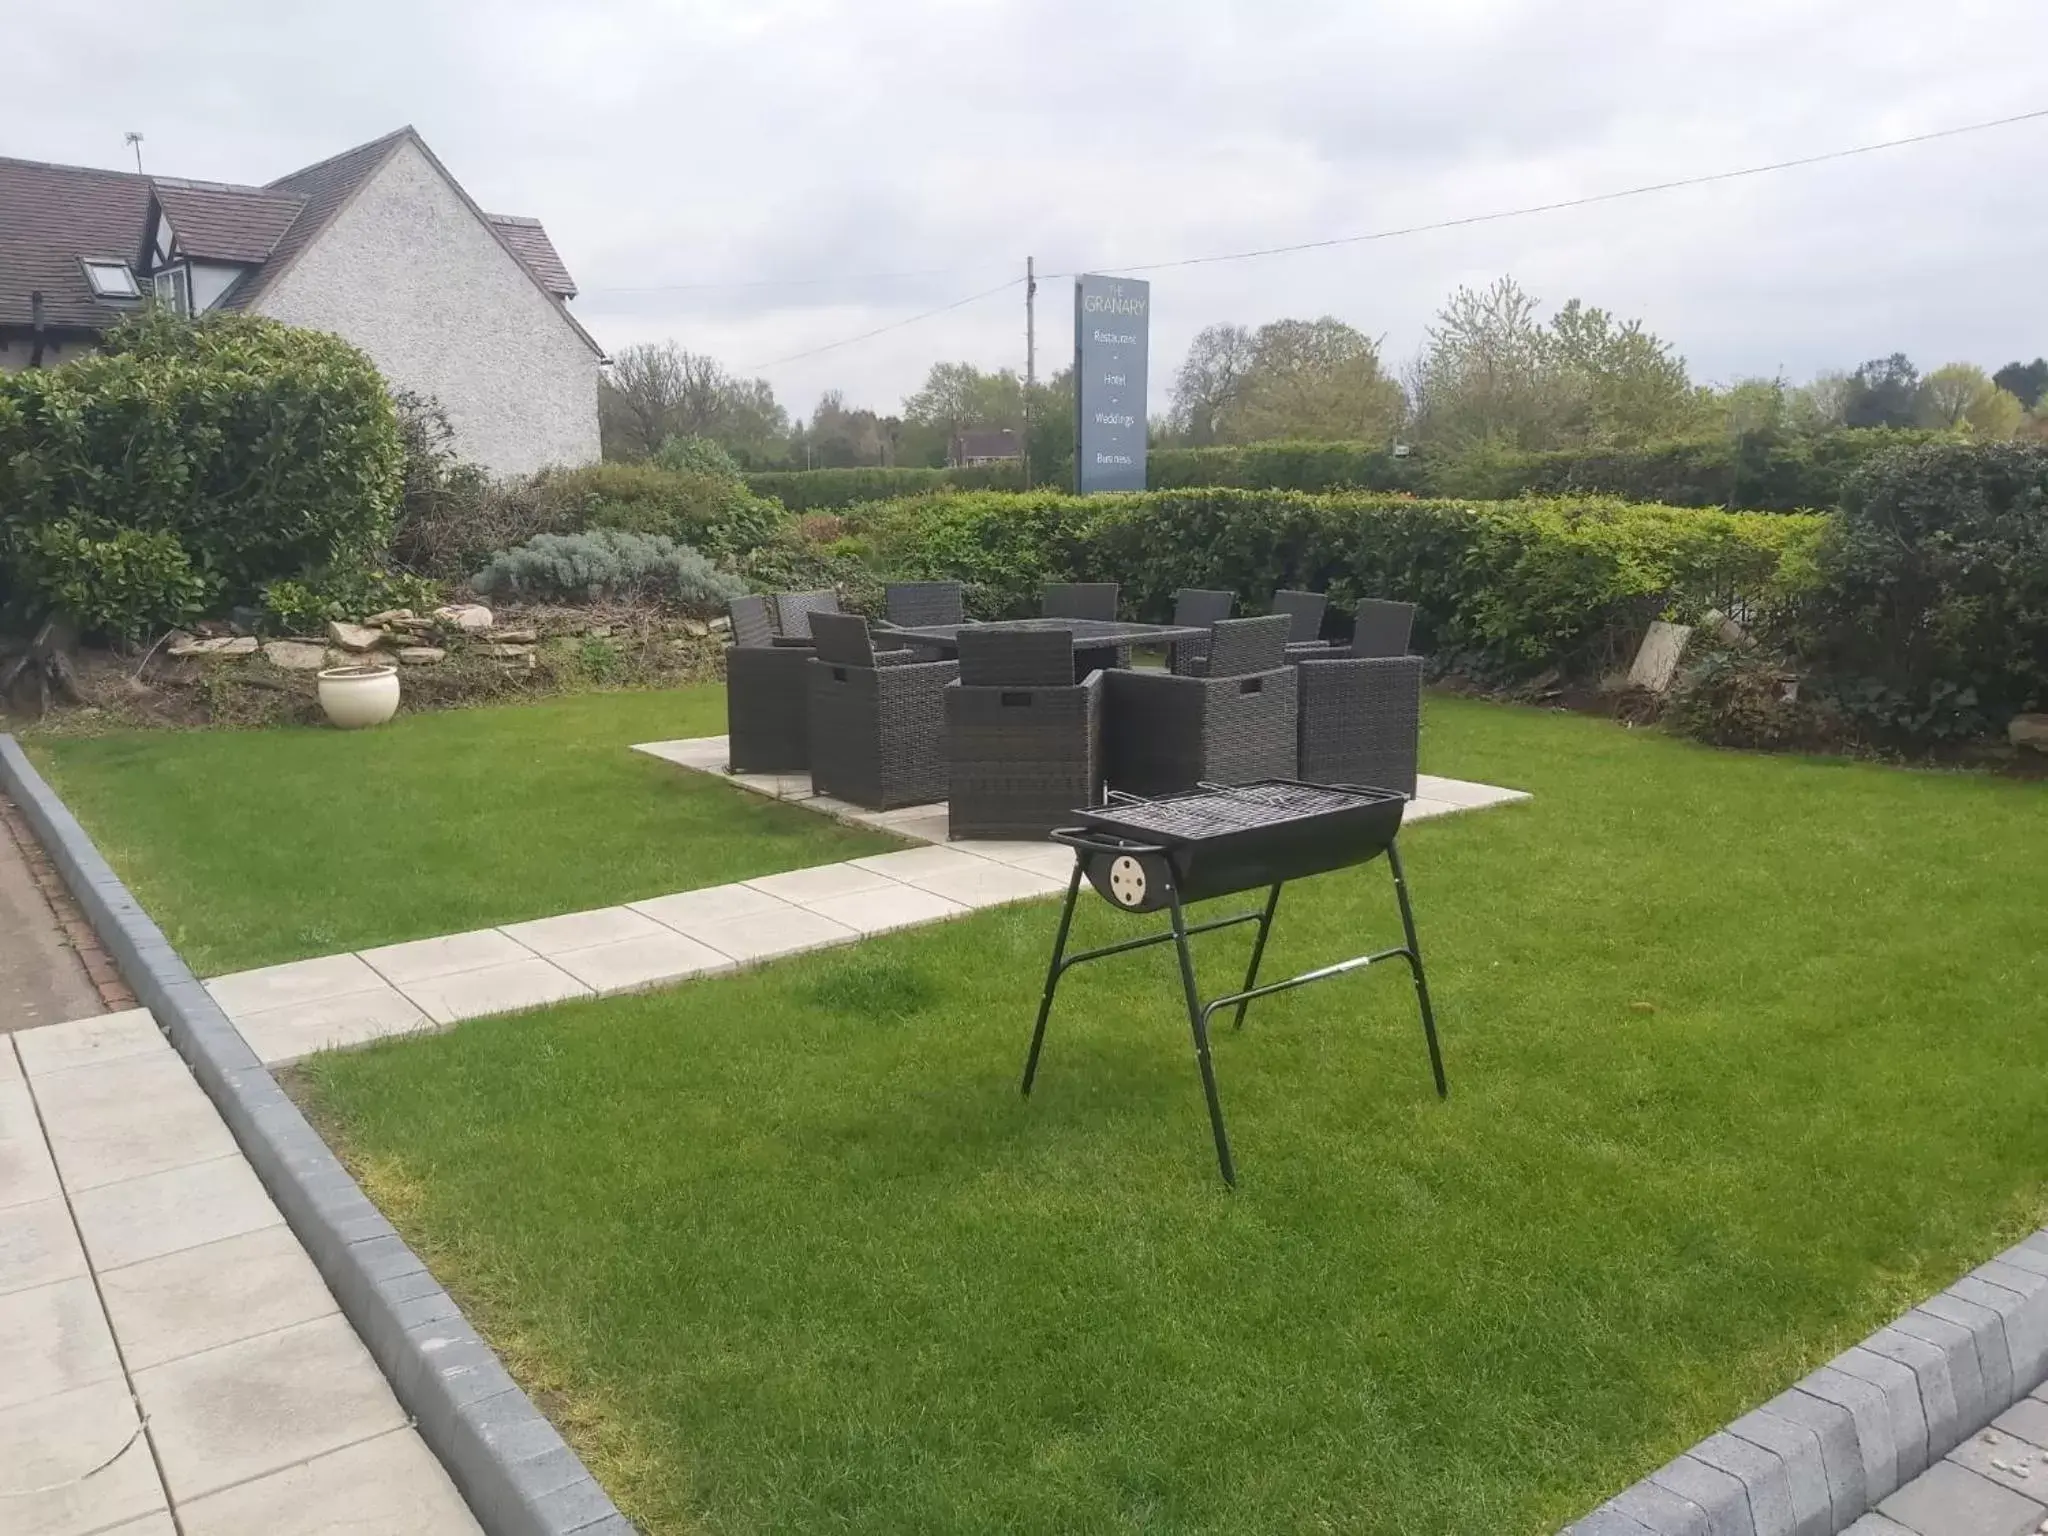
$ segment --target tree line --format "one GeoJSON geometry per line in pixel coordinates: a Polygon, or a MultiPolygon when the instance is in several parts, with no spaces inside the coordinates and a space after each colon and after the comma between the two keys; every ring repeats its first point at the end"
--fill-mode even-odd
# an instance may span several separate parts
{"type": "MultiPolygon", "coordinates": [[[[1849,427],[1917,427],[1959,432],[1981,440],[2048,439],[2048,360],[2014,361],[1992,373],[1965,361],[1923,372],[1901,352],[1795,383],[1783,377],[1742,379],[1720,387],[1693,382],[1684,359],[1642,324],[1572,299],[1550,314],[1513,279],[1507,276],[1485,288],[1459,287],[1434,317],[1418,355],[1398,372],[1387,365],[1381,341],[1334,317],[1278,320],[1261,326],[1212,325],[1199,332],[1173,378],[1169,410],[1150,424],[1153,446],[1210,446],[1286,440],[1424,444],[1441,453],[1638,447],[1647,443],[1759,432],[1817,435],[1849,427]]],[[[603,389],[600,412],[607,458],[652,458],[670,438],[713,440],[749,470],[944,465],[955,434],[974,429],[1011,429],[1026,443],[1036,476],[1062,476],[1073,446],[1071,370],[1029,388],[1014,369],[984,370],[965,362],[934,363],[923,386],[888,414],[847,404],[841,391],[827,391],[807,418],[791,416],[766,380],[738,378],[713,359],[670,342],[629,347],[618,355],[603,389]]]]}

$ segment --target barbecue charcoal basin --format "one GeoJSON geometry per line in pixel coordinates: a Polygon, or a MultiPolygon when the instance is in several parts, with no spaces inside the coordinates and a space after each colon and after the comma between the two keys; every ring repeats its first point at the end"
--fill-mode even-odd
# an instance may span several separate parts
{"type": "Polygon", "coordinates": [[[1383,854],[1400,829],[1406,797],[1396,791],[1275,781],[1120,803],[1074,813],[1084,830],[1075,839],[1089,883],[1112,905],[1131,912],[1153,912],[1167,907],[1169,885],[1177,887],[1183,904],[1362,864],[1383,854]]]}

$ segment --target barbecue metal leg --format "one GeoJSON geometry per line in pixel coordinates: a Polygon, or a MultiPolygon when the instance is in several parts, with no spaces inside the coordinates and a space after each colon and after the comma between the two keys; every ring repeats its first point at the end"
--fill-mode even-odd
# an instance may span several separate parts
{"type": "Polygon", "coordinates": [[[1447,1084],[1416,929],[1402,865],[1397,846],[1390,842],[1387,851],[1403,926],[1406,947],[1403,952],[1410,965],[1422,1019],[1435,1085],[1440,1098],[1447,1096],[1447,1084]]]}
{"type": "MultiPolygon", "coordinates": [[[[1281,884],[1276,882],[1271,888],[1258,928],[1241,991],[1250,992],[1254,987],[1281,891],[1281,884]]],[[[1236,1005],[1234,1028],[1242,1029],[1249,998],[1245,998],[1236,1005]]]]}
{"type": "Polygon", "coordinates": [[[1021,1093],[1028,1096],[1031,1092],[1058,981],[1063,973],[1063,960],[1083,874],[1082,863],[1077,855],[1056,936],[1054,946],[1021,1085],[1021,1093]]]}
{"type": "Polygon", "coordinates": [[[1234,1188],[1234,1168],[1213,1069],[1207,1024],[1208,1014],[1200,1002],[1188,940],[1188,929],[1177,889],[1169,884],[1168,891],[1171,924],[1198,1063],[1202,1079],[1221,1174],[1226,1184],[1234,1188]]]}

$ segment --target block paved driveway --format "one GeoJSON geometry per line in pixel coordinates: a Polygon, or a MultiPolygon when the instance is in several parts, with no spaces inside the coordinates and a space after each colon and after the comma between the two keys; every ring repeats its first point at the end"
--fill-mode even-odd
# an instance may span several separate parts
{"type": "Polygon", "coordinates": [[[0,1532],[13,1536],[338,1536],[342,1531],[397,1536],[477,1536],[478,1527],[437,1461],[413,1431],[390,1389],[205,1095],[146,1011],[134,1010],[0,1035],[0,1532]]]}
{"type": "MultiPolygon", "coordinates": [[[[0,795],[0,1033],[81,1018],[103,1011],[101,994],[74,940],[86,931],[82,918],[59,910],[55,876],[13,804],[0,795]],[[76,929],[67,933],[67,919],[76,929]]],[[[5,1530],[4,1511],[0,1511],[0,1530],[5,1530]]]]}

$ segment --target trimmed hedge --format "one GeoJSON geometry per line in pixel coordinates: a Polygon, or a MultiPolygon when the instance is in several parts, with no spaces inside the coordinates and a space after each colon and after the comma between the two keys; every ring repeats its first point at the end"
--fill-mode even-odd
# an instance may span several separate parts
{"type": "Polygon", "coordinates": [[[1118,581],[1130,612],[1164,621],[1178,587],[1227,587],[1259,611],[1281,586],[1327,591],[1340,610],[1366,595],[1397,595],[1418,604],[1418,646],[1480,675],[1517,676],[1552,668],[1575,674],[1597,673],[1622,661],[1649,619],[1665,613],[1689,618],[1738,594],[1765,607],[1785,603],[1808,582],[1825,518],[1682,509],[1608,501],[1469,503],[1358,493],[1322,495],[1215,489],[1079,498],[1052,493],[934,495],[864,508],[847,519],[855,542],[880,569],[907,577],[962,579],[978,617],[1015,616],[1034,612],[1046,580],[1118,581]]]}
{"type": "Polygon", "coordinates": [[[757,495],[777,498],[792,512],[834,511],[863,503],[889,500],[946,489],[969,490],[1022,490],[1023,484],[1021,465],[1006,464],[963,468],[869,467],[757,472],[745,475],[746,487],[757,495]]]}
{"type": "MultiPolygon", "coordinates": [[[[1423,445],[1400,457],[1385,447],[1353,442],[1276,442],[1227,447],[1155,448],[1147,455],[1149,489],[1223,488],[1314,492],[1379,491],[1464,499],[1507,500],[1522,496],[1609,496],[1640,503],[1777,512],[1833,508],[1860,467],[1895,449],[1946,439],[1944,434],[1878,428],[1842,431],[1812,437],[1763,431],[1623,449],[1577,449],[1535,453],[1493,450],[1451,458],[1423,445]]],[[[775,496],[795,511],[827,510],[945,490],[1021,488],[1020,473],[1012,466],[989,469],[838,469],[749,475],[747,484],[759,494],[775,496]]]]}

